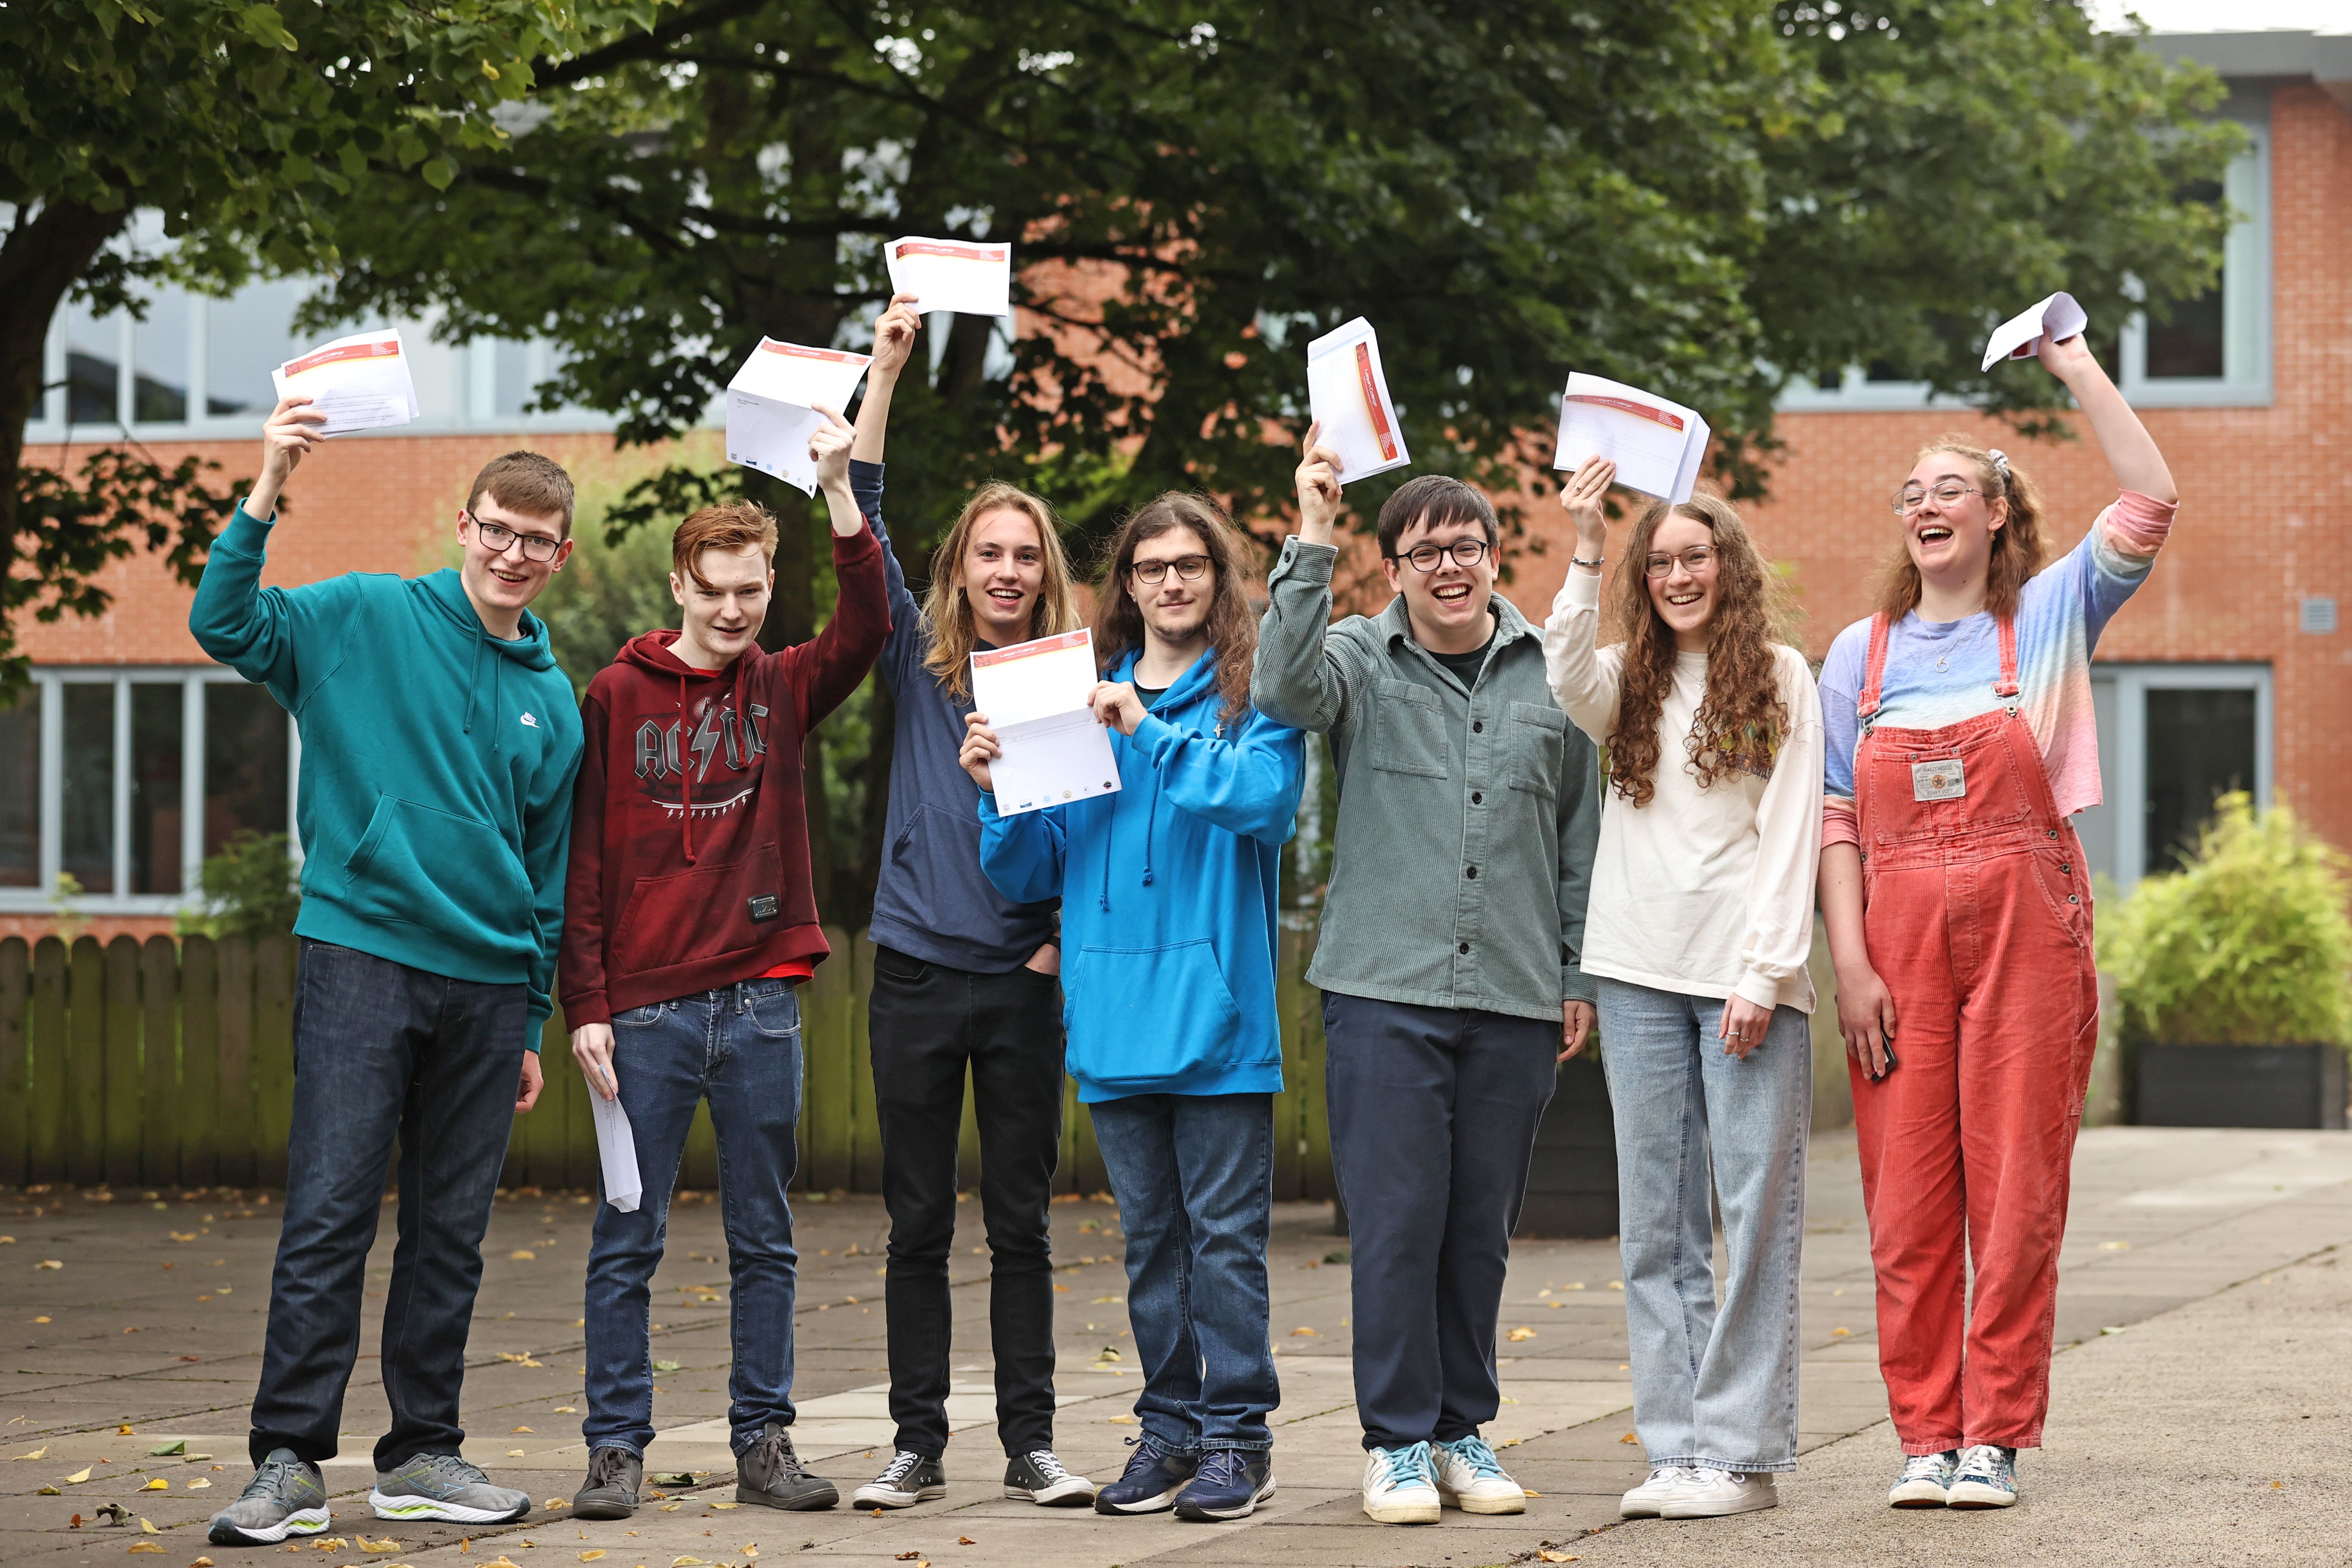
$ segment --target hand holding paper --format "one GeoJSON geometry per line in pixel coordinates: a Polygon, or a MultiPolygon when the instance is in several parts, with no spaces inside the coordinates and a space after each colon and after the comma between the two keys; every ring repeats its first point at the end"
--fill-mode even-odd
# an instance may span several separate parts
{"type": "Polygon", "coordinates": [[[976,750],[991,779],[999,815],[1011,816],[1119,790],[1118,773],[1108,734],[1091,702],[1098,682],[1089,630],[1084,629],[971,655],[973,701],[992,734],[993,754],[968,736],[964,752],[965,766],[971,769],[976,750]]]}
{"type": "Polygon", "coordinates": [[[326,416],[326,422],[311,431],[314,436],[331,437],[356,430],[403,425],[417,419],[419,412],[413,382],[396,328],[338,338],[278,367],[272,375],[278,398],[307,396],[313,409],[326,416]]]}
{"type": "Polygon", "coordinates": [[[894,293],[916,296],[917,310],[925,314],[941,310],[998,318],[1010,314],[1011,245],[1007,242],[977,242],[908,237],[892,240],[886,247],[886,260],[894,293]]]}
{"type": "Polygon", "coordinates": [[[1574,470],[1591,458],[1604,458],[1615,465],[1615,483],[1677,505],[1689,500],[1710,436],[1709,425],[1693,410],[1633,386],[1576,372],[1570,376],[1562,400],[1555,469],[1574,470]]]}
{"type": "Polygon", "coordinates": [[[590,1104],[598,1142],[605,1200],[620,1212],[633,1213],[640,1206],[643,1186],[631,1127],[625,1109],[616,1099],[608,1100],[600,1093],[590,1094],[590,1104]]]}
{"type": "Polygon", "coordinates": [[[1996,328],[1988,342],[1980,368],[1988,372],[2001,359],[2038,356],[2040,342],[2045,335],[2054,342],[2080,335],[2087,326],[2087,314],[2070,293],[2060,291],[2050,296],[1996,328]]]}
{"type": "Polygon", "coordinates": [[[1360,316],[1308,344],[1307,377],[1311,416],[1320,431],[1320,443],[1339,458],[1339,479],[1352,482],[1411,463],[1385,380],[1375,330],[1360,316]]]}
{"type": "Polygon", "coordinates": [[[870,362],[868,356],[763,339],[731,380],[727,395],[727,454],[729,461],[767,473],[814,496],[818,485],[817,466],[810,449],[812,438],[826,421],[819,408],[835,410],[845,407],[870,362]]]}

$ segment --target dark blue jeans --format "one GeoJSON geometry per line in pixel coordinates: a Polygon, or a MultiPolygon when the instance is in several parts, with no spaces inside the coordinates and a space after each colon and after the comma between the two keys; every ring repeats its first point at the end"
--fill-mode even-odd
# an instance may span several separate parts
{"type": "Polygon", "coordinates": [[[1135,1408],[1142,1427],[1170,1450],[1271,1448],[1266,1415],[1280,1400],[1269,1339],[1269,1294],[1265,1258],[1270,1235],[1271,1095],[1244,1093],[1219,1096],[1150,1094],[1096,1102],[1090,1106],[1097,1139],[1119,1208],[1129,1287],[1129,1315],[1145,1382],[1135,1408]]]}
{"type": "Polygon", "coordinates": [[[336,1457],[344,1394],[360,1342],[365,1260],[375,1237],[387,1171],[398,1148],[396,1241],[384,1314],[380,1368],[393,1425],[374,1447],[378,1470],[389,1470],[418,1454],[457,1454],[465,1434],[457,1421],[468,1330],[482,1268],[481,1251],[513,1119],[528,1025],[526,986],[455,981],[342,947],[306,940],[301,946],[294,1013],[295,1080],[286,1204],[274,1269],[263,1366],[252,1409],[251,1453],[256,1466],[279,1446],[316,1463],[336,1457]]]}
{"type": "Polygon", "coordinates": [[[732,1355],[730,1418],[733,1448],[739,1455],[755,1443],[767,1421],[791,1426],[796,1260],[786,1189],[794,1173],[803,1068],[798,999],[790,982],[767,978],[628,1010],[614,1016],[614,1063],[621,1104],[629,1117],[644,1191],[638,1210],[625,1214],[604,1202],[601,1182],[586,1280],[586,1445],[622,1447],[642,1457],[653,1436],[649,1306],[651,1279],[663,1254],[671,1196],[698,1102],[709,1099],[717,1137],[724,1227],[729,1247],[732,1355]]]}

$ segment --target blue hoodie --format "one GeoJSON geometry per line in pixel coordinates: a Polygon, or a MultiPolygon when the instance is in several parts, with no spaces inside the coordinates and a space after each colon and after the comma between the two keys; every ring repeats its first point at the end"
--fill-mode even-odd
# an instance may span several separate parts
{"type": "MultiPolygon", "coordinates": [[[[1233,722],[1223,721],[1212,648],[1154,702],[1132,736],[1109,735],[1122,783],[1120,792],[1008,817],[998,816],[992,795],[981,794],[982,865],[996,889],[1011,900],[1035,901],[1061,894],[1067,1068],[1087,1103],[1147,1093],[1208,1095],[1281,1090],[1281,1046],[1275,979],[1280,847],[1291,837],[1303,784],[1302,734],[1247,709],[1233,722]]],[[[1106,679],[1131,681],[1137,654],[1131,650],[1115,662],[1106,679]]]]}
{"type": "Polygon", "coordinates": [[[191,611],[190,628],[203,651],[266,688],[296,719],[302,744],[296,815],[304,858],[297,933],[453,979],[529,985],[529,1047],[537,1050],[551,996],[562,916],[568,833],[583,731],[570,683],[552,658],[545,625],[526,612],[512,643],[488,635],[453,569],[415,579],[357,572],[290,590],[258,586],[271,526],[239,509],[212,550],[191,611]]]}

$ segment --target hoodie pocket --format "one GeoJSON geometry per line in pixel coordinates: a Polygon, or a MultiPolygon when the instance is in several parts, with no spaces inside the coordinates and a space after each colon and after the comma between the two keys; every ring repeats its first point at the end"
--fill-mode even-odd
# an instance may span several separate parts
{"type": "Polygon", "coordinates": [[[913,886],[930,900],[951,900],[961,889],[990,887],[981,871],[982,828],[975,810],[959,816],[930,805],[918,805],[892,851],[892,858],[909,873],[913,886]]]}
{"type": "Polygon", "coordinates": [[[347,906],[359,918],[413,923],[455,941],[485,931],[520,948],[537,949],[532,892],[516,850],[497,829],[481,821],[388,795],[380,796],[364,836],[346,864],[347,906]]]}
{"type": "Polygon", "coordinates": [[[640,878],[630,893],[609,942],[614,971],[632,975],[755,948],[788,925],[787,914],[756,921],[751,918],[751,900],[764,894],[782,900],[784,891],[779,855],[772,845],[763,845],[744,859],[660,877],[640,878]]]}
{"type": "Polygon", "coordinates": [[[1084,947],[1066,967],[1068,1069],[1072,1075],[1106,1087],[1121,1087],[1138,1092],[1244,1062],[1240,1012],[1226,982],[1210,938],[1150,948],[1084,947]]]}

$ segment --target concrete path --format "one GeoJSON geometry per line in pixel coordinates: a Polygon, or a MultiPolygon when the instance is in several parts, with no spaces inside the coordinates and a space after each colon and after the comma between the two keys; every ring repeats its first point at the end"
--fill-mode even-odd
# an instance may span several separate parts
{"type": "MultiPolygon", "coordinates": [[[[656,1290],[656,1471],[696,1475],[626,1523],[574,1523],[560,1506],[470,1539],[453,1528],[379,1525],[364,1510],[371,1444],[386,1415],[370,1357],[362,1360],[345,1412],[346,1453],[328,1468],[341,1534],[298,1550],[304,1563],[646,1567],[834,1559],[991,1568],[1135,1564],[1478,1565],[1524,1562],[1884,1563],[2352,1563],[2352,1514],[2336,1475],[2352,1422],[2352,1136],[2102,1128],[2082,1139],[2062,1292],[2050,1448],[2024,1458],[2025,1504],[2005,1514],[1895,1513],[1882,1500],[1895,1456],[1876,1372],[1869,1267],[1850,1135],[1817,1139],[1809,1204],[1804,1310],[1803,1462],[1778,1510],[1727,1521],[1616,1523],[1615,1497],[1639,1479],[1613,1245],[1529,1242],[1517,1248],[1504,1315],[1506,1406],[1489,1435],[1537,1497],[1527,1514],[1392,1530],[1364,1521],[1353,1492],[1361,1462],[1348,1364],[1350,1271],[1324,1207],[1278,1210],[1272,1276],[1285,1403],[1276,1414],[1278,1499],[1250,1521],[1212,1527],[1036,1509],[1000,1498],[977,1205],[958,1235],[957,1369],[946,1502],[897,1514],[784,1514],[734,1505],[725,1436],[727,1274],[716,1205],[681,1204],[656,1290]]],[[[245,1481],[244,1411],[257,1362],[276,1224],[268,1196],[215,1193],[1,1194],[0,1323],[19,1334],[0,1379],[0,1563],[268,1562],[279,1554],[208,1547],[202,1521],[245,1481]]],[[[580,1484],[580,1287],[591,1209],[585,1198],[524,1191],[499,1202],[466,1390],[470,1456],[499,1478],[558,1502],[580,1484]]],[[[853,1198],[802,1205],[798,1447],[845,1494],[887,1459],[878,1202],[853,1198]]],[[[1116,1473],[1135,1427],[1118,1215],[1106,1200],[1058,1205],[1060,1452],[1099,1479],[1116,1473]]],[[[388,1236],[372,1263],[372,1291],[389,1267],[388,1236]]]]}

